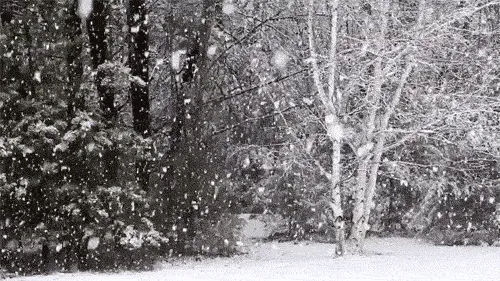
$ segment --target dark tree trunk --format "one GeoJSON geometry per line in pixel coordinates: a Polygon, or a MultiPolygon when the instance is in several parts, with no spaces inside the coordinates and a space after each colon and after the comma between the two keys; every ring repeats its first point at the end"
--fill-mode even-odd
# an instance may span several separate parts
{"type": "Polygon", "coordinates": [[[26,40],[27,47],[28,65],[28,72],[29,70],[28,76],[22,76],[26,79],[20,82],[27,84],[29,91],[28,89],[28,94],[27,96],[31,97],[35,95],[36,91],[35,80],[34,82],[35,70],[35,66],[33,48],[33,39],[30,28],[31,22],[29,22],[24,25],[24,29],[26,40]]]}
{"type": "MultiPolygon", "coordinates": [[[[181,148],[180,146],[183,142],[182,138],[187,136],[189,130],[195,130],[196,122],[204,122],[200,118],[200,106],[203,102],[203,86],[206,81],[208,69],[208,59],[207,55],[208,43],[211,35],[210,31],[215,20],[221,12],[221,0],[204,0],[200,22],[197,29],[194,30],[192,34],[188,34],[191,38],[186,57],[181,77],[182,84],[178,88],[176,84],[172,89],[175,99],[174,106],[175,114],[175,118],[170,135],[172,144],[170,148],[170,154],[175,155],[181,148]],[[185,103],[185,99],[191,99],[195,102],[191,104],[185,103]],[[187,124],[186,116],[190,114],[191,123],[187,124]]],[[[175,70],[171,74],[172,81],[175,81],[175,70]]]]}
{"type": "Polygon", "coordinates": [[[96,84],[99,95],[101,109],[103,112],[105,119],[110,122],[117,114],[114,104],[115,100],[114,94],[111,88],[104,83],[104,80],[106,76],[106,70],[99,68],[102,65],[108,60],[107,53],[108,55],[108,41],[106,29],[107,23],[108,13],[105,0],[95,0],[93,3],[93,9],[87,22],[87,27],[89,35],[90,51],[93,69],[97,71],[96,84]]]}
{"type": "Polygon", "coordinates": [[[150,110],[148,84],[148,29],[146,23],[146,13],[145,0],[130,0],[129,12],[130,42],[129,65],[130,63],[131,73],[135,78],[131,84],[131,95],[132,101],[134,130],[146,138],[150,135],[150,110]]]}
{"type": "Polygon", "coordinates": [[[68,84],[66,89],[68,105],[67,112],[68,123],[69,125],[71,120],[75,115],[75,110],[83,110],[84,102],[82,96],[78,96],[83,72],[83,67],[81,59],[82,47],[81,34],[82,36],[81,20],[77,14],[78,1],[76,0],[69,6],[68,15],[66,22],[66,28],[68,43],[68,47],[66,56],[66,60],[68,71],[68,84]]]}
{"type": "Polygon", "coordinates": [[[35,68],[35,64],[33,48],[33,39],[30,28],[33,26],[33,21],[28,11],[28,1],[4,1],[0,0],[0,12],[2,27],[7,31],[5,35],[11,37],[4,46],[8,51],[12,53],[11,57],[6,59],[12,63],[8,68],[6,73],[9,79],[4,80],[5,77],[0,77],[1,80],[10,84],[17,83],[17,91],[23,99],[34,96],[36,88],[33,78],[35,68]],[[28,68],[27,71],[24,66],[26,61],[28,68]]]}
{"type": "Polygon", "coordinates": [[[41,259],[42,265],[41,263],[42,269],[41,267],[43,273],[44,272],[48,273],[50,269],[49,268],[50,255],[51,253],[48,243],[45,240],[42,244],[41,257],[42,261],[41,259]]]}
{"type": "MultiPolygon", "coordinates": [[[[108,35],[106,30],[107,26],[108,12],[106,0],[95,0],[93,3],[93,9],[87,21],[87,27],[89,36],[90,50],[93,68],[97,73],[95,82],[99,96],[99,102],[103,115],[105,121],[109,127],[112,127],[117,116],[117,111],[115,105],[115,98],[113,89],[104,82],[107,74],[106,70],[101,67],[108,61],[108,35]]],[[[106,149],[103,156],[103,170],[104,180],[106,184],[111,184],[116,180],[118,169],[118,151],[115,147],[106,149]]]]}
{"type": "MultiPolygon", "coordinates": [[[[168,168],[165,176],[166,182],[165,202],[167,202],[167,210],[177,215],[179,220],[174,222],[185,226],[187,231],[178,234],[183,238],[178,241],[187,241],[193,239],[196,235],[198,217],[198,213],[191,208],[179,210],[175,208],[179,203],[187,205],[194,201],[199,200],[199,194],[204,188],[204,182],[200,180],[200,165],[206,165],[208,156],[206,147],[203,143],[205,131],[201,129],[208,116],[203,114],[202,109],[204,87],[207,81],[208,63],[207,51],[210,34],[215,18],[221,10],[221,0],[203,0],[203,5],[199,21],[192,24],[196,27],[184,35],[189,38],[186,55],[180,77],[180,84],[175,78],[178,74],[173,68],[171,73],[173,104],[173,114],[174,118],[171,131],[169,132],[170,142],[168,153],[168,168]]],[[[183,252],[187,249],[177,249],[183,252]]]]}
{"type": "MultiPolygon", "coordinates": [[[[129,63],[131,70],[131,74],[133,77],[130,87],[130,94],[132,103],[133,119],[133,126],[135,131],[143,137],[146,138],[150,136],[150,111],[149,90],[148,83],[149,79],[148,62],[148,30],[146,18],[147,14],[145,0],[129,0],[128,22],[130,34],[129,51],[129,63]]],[[[144,190],[148,190],[149,180],[149,162],[145,159],[138,159],[136,163],[136,176],[139,186],[144,190]]]]}

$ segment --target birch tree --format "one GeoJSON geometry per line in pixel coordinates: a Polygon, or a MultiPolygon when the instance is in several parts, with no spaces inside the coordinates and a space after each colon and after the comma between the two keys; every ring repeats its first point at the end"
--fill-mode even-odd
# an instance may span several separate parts
{"type": "MultiPolygon", "coordinates": [[[[356,251],[362,251],[364,241],[369,225],[370,214],[374,206],[374,199],[382,156],[384,152],[387,133],[390,129],[390,122],[405,90],[405,86],[413,70],[414,64],[412,60],[412,55],[415,51],[410,40],[410,44],[390,48],[388,41],[389,34],[388,30],[391,2],[387,0],[378,2],[380,6],[376,7],[378,25],[373,50],[375,57],[373,65],[373,78],[366,97],[366,111],[361,124],[361,133],[360,142],[356,149],[357,166],[352,219],[352,227],[350,233],[350,240],[356,251]],[[399,72],[399,79],[395,79],[396,85],[392,93],[388,92],[391,88],[383,85],[390,83],[388,79],[393,71],[399,72]],[[402,69],[398,71],[394,61],[403,60],[402,69]],[[394,57],[387,59],[389,53],[395,53],[394,57]]],[[[412,40],[420,39],[418,34],[421,28],[426,4],[425,0],[420,0],[416,21],[412,27],[412,40]]]]}
{"type": "MultiPolygon", "coordinates": [[[[375,193],[379,167],[385,143],[385,135],[389,126],[389,122],[399,102],[406,83],[414,65],[407,61],[402,70],[395,70],[393,62],[385,60],[389,53],[396,53],[392,61],[409,58],[409,46],[398,47],[394,50],[389,49],[387,44],[390,1],[379,1],[377,6],[369,12],[368,19],[364,20],[363,33],[365,37],[362,47],[370,50],[374,57],[368,66],[370,83],[367,87],[364,102],[358,109],[362,112],[359,124],[355,124],[351,121],[340,118],[345,115],[342,105],[349,101],[344,99],[354,98],[352,95],[345,96],[342,89],[336,84],[337,68],[338,9],[339,1],[329,1],[330,39],[327,61],[327,79],[321,78],[322,70],[318,64],[314,33],[314,0],[309,0],[309,8],[308,27],[309,47],[311,54],[312,74],[324,112],[324,124],[326,132],[331,142],[332,154],[331,169],[323,172],[330,182],[331,188],[331,200],[330,205],[333,215],[333,221],[337,230],[336,239],[339,244],[337,254],[343,254],[345,250],[344,239],[345,232],[344,212],[342,204],[342,197],[352,192],[353,202],[352,219],[347,223],[351,226],[348,244],[348,251],[362,252],[364,239],[369,228],[369,219],[375,193]],[[355,141],[350,143],[354,151],[357,166],[355,174],[355,183],[351,191],[347,188],[341,189],[342,183],[341,176],[342,168],[340,164],[342,143],[349,142],[344,130],[357,131],[355,141]],[[394,71],[400,73],[399,83],[392,94],[385,93],[388,89],[384,84],[388,83],[387,76],[394,71]],[[328,80],[325,86],[323,80],[328,80]],[[369,36],[374,33],[374,37],[369,36]]],[[[415,31],[423,18],[420,14],[415,25],[415,31]]],[[[422,0],[420,4],[422,8],[425,4],[422,0]]]]}

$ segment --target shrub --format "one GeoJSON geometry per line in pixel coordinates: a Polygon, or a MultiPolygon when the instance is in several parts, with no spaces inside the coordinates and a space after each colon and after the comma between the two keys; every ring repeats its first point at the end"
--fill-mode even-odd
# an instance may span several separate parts
{"type": "Polygon", "coordinates": [[[205,220],[200,220],[200,226],[191,245],[193,252],[209,255],[219,255],[228,256],[237,252],[241,243],[241,237],[240,226],[244,221],[237,216],[229,214],[224,214],[215,221],[205,220]]]}

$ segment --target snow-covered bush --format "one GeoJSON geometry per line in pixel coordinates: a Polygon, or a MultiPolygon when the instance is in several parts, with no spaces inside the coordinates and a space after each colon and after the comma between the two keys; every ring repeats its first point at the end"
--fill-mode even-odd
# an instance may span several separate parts
{"type": "Polygon", "coordinates": [[[495,182],[499,172],[497,161],[487,156],[481,156],[470,147],[459,147],[459,151],[429,145],[420,145],[418,149],[410,152],[404,151],[399,155],[403,163],[422,163],[418,165],[404,165],[388,161],[382,170],[379,183],[381,187],[377,196],[377,202],[374,214],[372,218],[377,232],[384,233],[413,234],[421,234],[438,244],[479,244],[482,239],[487,240],[490,245],[493,241],[492,237],[500,237],[498,215],[500,210],[498,203],[500,199],[500,190],[495,182]],[[447,157],[441,157],[441,152],[447,157]]]}
{"type": "Polygon", "coordinates": [[[0,139],[0,212],[2,216],[0,223],[0,246],[3,253],[2,263],[12,271],[22,273],[52,270],[68,270],[92,268],[140,267],[151,263],[159,256],[149,249],[158,249],[167,240],[155,227],[151,221],[152,208],[143,191],[139,189],[127,167],[118,162],[119,157],[135,154],[142,146],[141,140],[124,128],[107,129],[98,116],[85,112],[78,112],[68,124],[65,119],[65,105],[48,100],[24,100],[14,95],[0,108],[3,114],[0,131],[5,132],[0,139]],[[110,171],[103,159],[110,151],[114,151],[114,171],[110,171]],[[25,112],[24,116],[5,116],[8,106],[15,105],[20,112],[25,112]],[[127,226],[137,231],[136,240],[125,241],[127,226]],[[26,251],[25,247],[15,245],[33,243],[37,244],[33,253],[26,251]],[[114,173],[115,177],[112,183],[108,175],[114,173]],[[119,260],[114,256],[128,256],[119,260]],[[28,263],[26,259],[34,261],[28,263]]]}
{"type": "MultiPolygon", "coordinates": [[[[28,209],[25,213],[18,212],[18,219],[25,219],[25,223],[21,222],[16,232],[9,228],[11,222],[2,228],[8,233],[5,237],[10,241],[15,241],[19,235],[32,234],[31,241],[36,240],[42,253],[38,254],[36,268],[25,268],[20,271],[44,270],[40,266],[54,263],[52,270],[72,270],[72,268],[88,269],[92,268],[99,269],[141,268],[150,266],[159,256],[159,248],[169,240],[157,231],[150,218],[150,209],[147,201],[137,189],[114,187],[109,188],[99,187],[95,190],[90,190],[81,186],[71,185],[65,185],[55,190],[45,202],[52,210],[41,215],[35,228],[30,227],[35,221],[28,209]],[[44,256],[43,247],[47,247],[47,251],[51,252],[51,256],[44,256]]],[[[26,254],[22,252],[10,254],[14,260],[4,262],[18,264],[26,254]]],[[[32,199],[29,193],[23,199],[27,201],[32,199]]],[[[14,205],[23,206],[21,202],[15,201],[14,205]]]]}

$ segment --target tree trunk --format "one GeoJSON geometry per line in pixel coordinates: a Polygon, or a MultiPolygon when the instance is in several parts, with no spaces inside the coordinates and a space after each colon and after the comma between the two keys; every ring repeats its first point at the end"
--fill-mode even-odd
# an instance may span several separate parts
{"type": "Polygon", "coordinates": [[[368,227],[368,218],[364,217],[365,201],[365,194],[367,186],[367,173],[369,165],[369,158],[365,156],[365,157],[359,160],[356,177],[357,181],[354,193],[354,203],[353,210],[352,225],[349,239],[351,250],[355,253],[359,253],[363,252],[364,240],[368,227]]]}
{"type": "MultiPolygon", "coordinates": [[[[93,0],[93,9],[87,21],[87,27],[89,36],[90,50],[92,61],[92,68],[97,72],[95,81],[99,98],[100,107],[105,121],[108,127],[112,127],[117,114],[115,106],[115,99],[113,89],[104,83],[106,76],[106,70],[101,67],[108,61],[108,35],[106,30],[107,26],[108,11],[106,1],[104,0],[93,0]]],[[[109,185],[116,181],[118,169],[118,154],[116,148],[112,147],[106,149],[103,154],[102,160],[104,179],[105,183],[109,185]]]]}
{"type": "Polygon", "coordinates": [[[82,48],[81,34],[82,36],[81,20],[77,14],[78,1],[74,0],[68,10],[68,16],[66,20],[66,28],[68,43],[66,58],[66,62],[68,70],[66,92],[68,104],[67,107],[67,114],[68,124],[71,124],[71,120],[75,114],[75,110],[79,110],[83,109],[84,103],[83,97],[78,97],[83,71],[83,66],[81,58],[82,48]]]}
{"type": "Polygon", "coordinates": [[[372,158],[370,170],[368,171],[369,175],[367,186],[365,193],[365,204],[364,217],[369,219],[374,203],[374,198],[380,165],[385,144],[386,132],[389,126],[389,121],[393,114],[398,104],[399,104],[403,89],[413,68],[413,63],[408,63],[403,72],[397,89],[392,98],[391,102],[387,108],[382,118],[378,134],[373,152],[373,158],[372,158]]]}
{"type": "Polygon", "coordinates": [[[109,122],[115,117],[117,113],[114,104],[114,94],[111,88],[103,83],[107,73],[101,67],[108,59],[108,41],[106,29],[107,27],[107,21],[108,13],[105,0],[94,0],[93,5],[93,9],[87,22],[87,27],[89,36],[90,50],[92,61],[93,70],[97,71],[96,80],[97,89],[99,96],[99,101],[101,109],[106,120],[109,122]]]}
{"type": "Polygon", "coordinates": [[[35,76],[35,68],[36,68],[34,55],[33,48],[34,44],[33,43],[33,39],[31,31],[31,21],[23,24],[23,28],[26,41],[26,45],[28,65],[28,71],[27,75],[22,75],[20,93],[26,95],[23,97],[31,97],[35,96],[36,92],[36,87],[34,78],[35,76]]]}
{"type": "Polygon", "coordinates": [[[373,157],[374,137],[376,129],[378,129],[376,121],[380,107],[382,95],[382,86],[384,82],[383,55],[381,55],[386,46],[386,38],[388,23],[388,19],[386,14],[390,3],[387,0],[379,1],[379,31],[376,39],[375,48],[378,54],[374,64],[373,77],[373,83],[370,90],[367,94],[367,113],[363,122],[363,129],[362,142],[357,152],[358,165],[356,178],[357,182],[354,193],[353,219],[350,236],[350,242],[354,252],[362,252],[366,233],[369,228],[369,215],[365,211],[367,207],[367,194],[373,197],[375,187],[369,186],[369,181],[372,157],[373,157]]]}
{"type": "Polygon", "coordinates": [[[331,18],[330,27],[330,49],[329,60],[330,66],[328,84],[328,99],[334,104],[335,112],[333,112],[335,119],[326,121],[334,121],[330,124],[327,122],[327,132],[332,142],[332,175],[331,184],[332,202],[334,217],[335,236],[338,244],[336,251],[337,256],[345,254],[345,230],[344,213],[342,205],[341,174],[341,150],[343,134],[343,129],[339,116],[340,105],[342,102],[342,96],[335,82],[337,74],[337,54],[338,12],[339,0],[330,0],[329,5],[331,18]]]}
{"type": "MultiPolygon", "coordinates": [[[[128,22],[130,34],[129,51],[129,64],[131,69],[131,73],[133,77],[130,87],[130,93],[132,102],[133,122],[134,130],[144,138],[148,138],[151,134],[150,129],[150,112],[149,89],[148,85],[149,79],[148,56],[149,54],[147,17],[146,4],[146,0],[129,0],[128,22]]],[[[139,185],[142,189],[147,191],[149,184],[149,164],[147,159],[138,159],[136,162],[136,179],[139,185]]]]}
{"type": "Polygon", "coordinates": [[[334,215],[333,218],[335,230],[335,239],[338,244],[336,250],[336,255],[340,256],[344,254],[346,250],[345,241],[345,229],[344,212],[342,206],[341,173],[341,162],[340,164],[341,156],[341,144],[340,140],[331,138],[332,140],[332,170],[331,189],[332,195],[331,200],[332,210],[334,215]]]}
{"type": "Polygon", "coordinates": [[[331,171],[327,176],[329,180],[331,197],[329,203],[331,211],[333,214],[330,219],[335,229],[335,238],[337,243],[336,255],[343,255],[345,252],[345,231],[344,212],[342,206],[341,175],[341,150],[343,134],[343,129],[339,115],[339,106],[342,102],[342,97],[338,88],[335,82],[337,73],[337,54],[338,10],[339,0],[330,0],[328,4],[331,17],[330,26],[330,44],[328,60],[329,67],[327,91],[321,79],[321,72],[318,65],[314,34],[314,28],[315,0],[309,0],[308,27],[309,47],[312,60],[313,74],[314,82],[318,91],[318,96],[322,103],[325,116],[325,125],[327,130],[327,134],[331,142],[332,152],[331,158],[332,160],[331,171]]]}
{"type": "MultiPolygon", "coordinates": [[[[374,206],[374,199],[380,164],[382,158],[389,121],[400,101],[404,87],[413,69],[413,63],[409,62],[404,68],[400,78],[399,84],[396,90],[384,112],[379,114],[380,122],[375,123],[382,93],[382,87],[384,76],[380,55],[375,64],[374,77],[374,83],[372,91],[370,94],[371,107],[365,123],[365,146],[369,144],[370,149],[364,152],[370,155],[358,155],[359,160],[357,178],[358,181],[355,193],[355,199],[353,213],[353,224],[350,237],[354,243],[357,250],[362,251],[366,233],[369,228],[369,220],[371,212],[374,206]],[[377,134],[373,133],[377,130],[377,134]]],[[[389,2],[385,0],[380,3],[380,16],[381,24],[377,47],[378,52],[382,52],[385,46],[385,38],[388,18],[386,14],[388,10],[389,2]]],[[[426,1],[420,0],[419,7],[419,13],[415,27],[415,30],[419,30],[422,24],[426,1]]]]}

